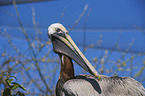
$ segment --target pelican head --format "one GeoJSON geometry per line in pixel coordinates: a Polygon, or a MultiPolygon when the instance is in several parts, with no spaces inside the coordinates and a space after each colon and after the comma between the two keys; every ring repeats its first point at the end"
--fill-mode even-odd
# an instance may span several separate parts
{"type": "Polygon", "coordinates": [[[53,51],[58,54],[61,55],[65,55],[71,58],[72,59],[78,64],[85,70],[99,79],[100,79],[100,77],[98,73],[95,69],[86,58],[79,49],[69,35],[69,33],[63,25],[59,23],[55,23],[51,25],[48,28],[48,35],[52,42],[53,46],[53,51]]]}

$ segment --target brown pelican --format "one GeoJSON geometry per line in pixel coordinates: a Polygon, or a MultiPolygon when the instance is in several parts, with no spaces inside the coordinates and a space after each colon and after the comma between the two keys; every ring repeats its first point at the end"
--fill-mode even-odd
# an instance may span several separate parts
{"type": "Polygon", "coordinates": [[[69,35],[67,30],[66,29],[62,24],[56,23],[51,25],[48,28],[48,35],[52,42],[53,46],[53,51],[59,55],[61,63],[61,67],[59,79],[56,86],[56,96],[145,96],[145,88],[137,81],[132,78],[128,77],[120,77],[116,76],[110,77],[102,75],[99,75],[97,71],[95,69],[85,57],[82,53],[78,48],[69,35]],[[92,75],[83,75],[75,76],[74,74],[74,70],[73,66],[72,59],[78,64],[85,70],[91,74],[92,75]]]}

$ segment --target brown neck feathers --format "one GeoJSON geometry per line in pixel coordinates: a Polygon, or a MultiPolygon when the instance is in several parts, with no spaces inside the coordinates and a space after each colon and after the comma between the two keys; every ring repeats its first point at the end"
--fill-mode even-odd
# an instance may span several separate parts
{"type": "Polygon", "coordinates": [[[64,79],[62,80],[66,81],[70,79],[73,79],[74,77],[74,70],[73,66],[72,59],[64,55],[62,55],[61,60],[61,66],[60,75],[60,79],[64,79]]]}

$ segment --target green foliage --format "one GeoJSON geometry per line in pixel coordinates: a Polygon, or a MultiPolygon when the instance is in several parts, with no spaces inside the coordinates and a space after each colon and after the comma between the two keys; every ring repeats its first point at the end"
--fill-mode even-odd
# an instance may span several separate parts
{"type": "Polygon", "coordinates": [[[5,88],[2,96],[12,96],[11,89],[9,88],[5,88]]]}
{"type": "Polygon", "coordinates": [[[8,86],[8,88],[5,88],[3,93],[2,96],[26,96],[24,95],[25,94],[19,91],[16,92],[15,93],[13,92],[13,90],[16,90],[17,88],[19,88],[26,91],[26,89],[21,85],[19,83],[16,83],[16,82],[12,82],[14,79],[17,80],[17,78],[15,76],[11,76],[4,74],[2,76],[6,76],[6,78],[5,81],[8,86]],[[13,78],[15,78],[13,79],[13,78]],[[13,94],[14,93],[14,94],[13,94]]]}

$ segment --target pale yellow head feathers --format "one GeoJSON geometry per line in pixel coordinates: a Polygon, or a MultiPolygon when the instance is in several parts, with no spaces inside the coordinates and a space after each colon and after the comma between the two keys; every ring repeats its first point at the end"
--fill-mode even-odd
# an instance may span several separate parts
{"type": "Polygon", "coordinates": [[[61,24],[59,23],[53,23],[55,24],[51,24],[48,28],[48,35],[54,34],[56,31],[57,33],[57,29],[59,29],[63,31],[63,32],[67,32],[66,28],[61,24]]]}

